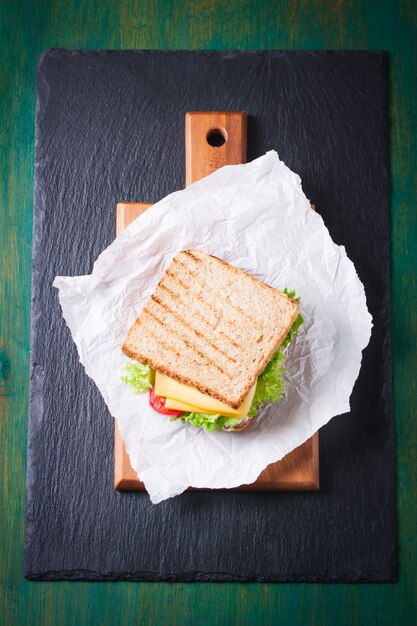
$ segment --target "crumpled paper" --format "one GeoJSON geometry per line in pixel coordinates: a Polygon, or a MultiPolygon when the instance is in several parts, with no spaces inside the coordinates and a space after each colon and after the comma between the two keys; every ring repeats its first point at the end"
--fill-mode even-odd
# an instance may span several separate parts
{"type": "Polygon", "coordinates": [[[334,244],[320,215],[313,211],[302,190],[300,178],[281,162],[274,151],[250,163],[224,167],[186,189],[167,196],[134,221],[97,259],[91,275],[75,277],[55,277],[54,286],[58,288],[63,314],[77,347],[80,360],[89,376],[95,381],[112,415],[116,418],[132,465],[144,483],[154,504],[179,494],[190,486],[204,488],[229,488],[253,482],[267,465],[280,459],[307,439],[334,416],[349,411],[349,397],[360,370],[362,351],[369,342],[373,322],[367,309],[364,288],[344,247],[334,244]],[[209,432],[173,422],[149,408],[147,394],[136,396],[121,381],[121,371],[126,359],[120,349],[129,328],[141,311],[172,258],[180,251],[194,248],[212,254],[246,271],[278,289],[293,288],[301,298],[301,309],[305,322],[287,352],[285,399],[273,406],[264,408],[251,428],[239,433],[209,432]]]}

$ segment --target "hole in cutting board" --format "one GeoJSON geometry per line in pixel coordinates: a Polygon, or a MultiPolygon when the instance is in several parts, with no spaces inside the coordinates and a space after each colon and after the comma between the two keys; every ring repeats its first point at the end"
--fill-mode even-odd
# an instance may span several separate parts
{"type": "Polygon", "coordinates": [[[217,128],[211,128],[207,133],[206,138],[209,145],[213,147],[221,147],[226,143],[228,138],[227,133],[225,129],[217,128]]]}

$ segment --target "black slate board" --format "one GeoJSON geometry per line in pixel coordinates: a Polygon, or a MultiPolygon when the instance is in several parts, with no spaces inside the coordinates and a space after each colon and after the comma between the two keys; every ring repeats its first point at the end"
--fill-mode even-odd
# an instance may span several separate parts
{"type": "Polygon", "coordinates": [[[389,235],[386,82],[385,55],[372,52],[151,52],[72,52],[52,49],[39,60],[37,88],[35,194],[33,246],[33,278],[25,574],[32,579],[100,579],[242,581],[386,581],[396,579],[396,527],[390,345],[389,235]],[[220,492],[188,493],[153,507],[146,493],[117,493],[113,488],[113,422],[95,385],[85,374],[64,321],[52,283],[54,276],[91,273],[94,260],[115,236],[115,205],[117,201],[154,201],[184,186],[184,113],[189,110],[245,110],[248,114],[248,161],[275,148],[287,165],[301,175],[306,195],[315,202],[336,243],[344,244],[364,283],[375,326],[352,397],[350,414],[334,418],[320,433],[321,492],[317,493],[242,493],[220,492]]]}

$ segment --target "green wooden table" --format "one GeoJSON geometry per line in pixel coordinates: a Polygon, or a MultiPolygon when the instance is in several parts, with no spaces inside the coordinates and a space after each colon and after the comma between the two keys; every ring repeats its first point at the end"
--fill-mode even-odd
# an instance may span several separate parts
{"type": "Polygon", "coordinates": [[[320,626],[337,624],[396,625],[417,623],[417,420],[416,357],[417,179],[416,115],[417,111],[417,3],[382,0],[297,0],[280,1],[150,0],[60,0],[0,0],[1,57],[0,74],[1,131],[0,234],[0,374],[1,481],[0,522],[0,625],[170,624],[316,624],[320,626]],[[28,386],[35,89],[35,68],[39,53],[50,47],[86,48],[223,49],[382,49],[390,52],[391,174],[394,382],[400,553],[400,579],[398,584],[358,585],[281,584],[61,583],[34,583],[23,579],[23,554],[28,386]]]}

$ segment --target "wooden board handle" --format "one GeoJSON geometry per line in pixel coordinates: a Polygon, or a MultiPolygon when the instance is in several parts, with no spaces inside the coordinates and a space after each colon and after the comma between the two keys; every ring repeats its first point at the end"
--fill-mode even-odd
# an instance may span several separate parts
{"type": "Polygon", "coordinates": [[[245,112],[187,112],[185,118],[186,173],[186,187],[225,165],[232,165],[246,163],[247,131],[247,116],[245,112]]]}

